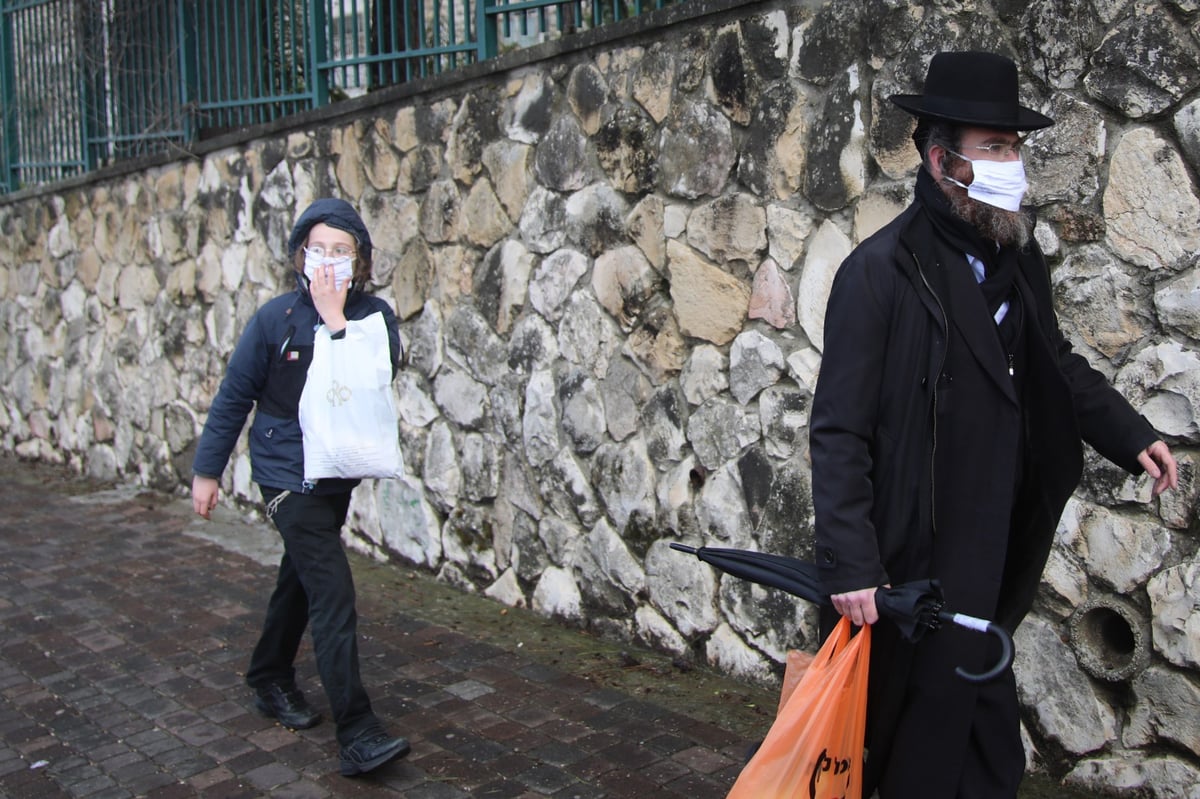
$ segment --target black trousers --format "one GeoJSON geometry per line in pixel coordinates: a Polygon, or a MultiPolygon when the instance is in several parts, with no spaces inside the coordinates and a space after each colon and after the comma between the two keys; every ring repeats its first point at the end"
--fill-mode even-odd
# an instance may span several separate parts
{"type": "Polygon", "coordinates": [[[361,681],[357,645],[356,597],[352,574],[341,540],[341,530],[348,512],[350,493],[311,496],[261,487],[268,513],[281,535],[285,551],[280,563],[276,586],[269,601],[263,631],[251,658],[245,681],[253,688],[272,682],[292,682],[295,676],[294,661],[305,630],[310,623],[317,668],[336,724],[338,743],[345,747],[362,733],[380,728],[361,681]]]}
{"type": "MultiPolygon", "coordinates": [[[[970,688],[955,675],[947,674],[940,680],[915,680],[910,687],[905,711],[896,730],[896,745],[892,748],[879,788],[880,799],[1015,799],[1024,774],[1025,756],[1020,734],[1019,707],[1014,675],[1010,666],[993,681],[970,688]],[[938,722],[972,702],[969,727],[965,731],[938,722]]],[[[942,636],[958,631],[946,629],[935,634],[942,636]]]]}

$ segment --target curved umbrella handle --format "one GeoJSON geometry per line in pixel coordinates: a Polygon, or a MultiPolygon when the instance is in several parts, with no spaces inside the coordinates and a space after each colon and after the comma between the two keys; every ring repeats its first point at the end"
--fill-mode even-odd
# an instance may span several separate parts
{"type": "Polygon", "coordinates": [[[999,640],[1002,650],[1001,656],[997,663],[984,672],[978,674],[967,671],[961,667],[955,667],[956,674],[973,684],[991,681],[1011,665],[1014,653],[1012,638],[1006,630],[993,622],[964,614],[943,611],[939,613],[939,619],[973,630],[991,634],[999,640]]]}

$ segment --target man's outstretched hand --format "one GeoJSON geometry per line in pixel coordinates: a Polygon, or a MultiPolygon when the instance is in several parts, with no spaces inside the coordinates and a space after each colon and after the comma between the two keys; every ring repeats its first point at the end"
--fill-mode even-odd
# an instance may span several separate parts
{"type": "Polygon", "coordinates": [[[1157,440],[1138,455],[1138,460],[1149,476],[1155,480],[1152,494],[1155,498],[1169,488],[1176,489],[1178,485],[1178,469],[1176,461],[1166,444],[1161,440],[1157,440]]]}

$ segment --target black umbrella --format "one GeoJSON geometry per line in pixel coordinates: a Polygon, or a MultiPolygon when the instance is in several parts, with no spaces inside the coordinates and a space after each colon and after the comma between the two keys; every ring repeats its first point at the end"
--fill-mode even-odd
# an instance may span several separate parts
{"type": "MultiPolygon", "coordinates": [[[[1000,659],[994,666],[982,673],[971,673],[960,667],[955,670],[959,676],[971,682],[985,682],[994,678],[1010,665],[1013,657],[1013,644],[1008,632],[991,621],[945,610],[940,586],[936,580],[921,580],[893,587],[880,587],[875,594],[876,606],[880,613],[897,625],[905,639],[915,642],[926,633],[937,630],[943,621],[975,631],[991,634],[999,640],[1002,650],[1000,659]]],[[[786,556],[738,549],[707,547],[697,548],[671,542],[670,548],[690,554],[732,576],[784,591],[817,604],[831,606],[829,596],[821,591],[817,565],[786,556]]]]}

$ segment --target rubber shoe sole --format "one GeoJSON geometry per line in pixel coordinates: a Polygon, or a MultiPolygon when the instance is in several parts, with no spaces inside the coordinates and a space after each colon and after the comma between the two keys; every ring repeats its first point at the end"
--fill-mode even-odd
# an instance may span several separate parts
{"type": "Polygon", "coordinates": [[[340,773],[344,776],[350,777],[360,775],[371,771],[395,759],[402,758],[410,752],[411,748],[407,740],[403,738],[396,738],[391,741],[389,745],[381,749],[371,758],[363,762],[359,762],[348,759],[343,755],[340,759],[340,773]]]}

